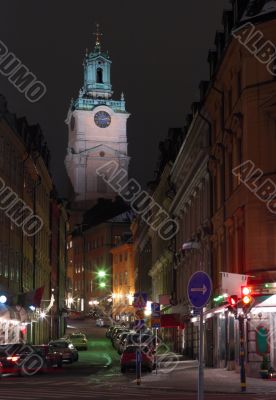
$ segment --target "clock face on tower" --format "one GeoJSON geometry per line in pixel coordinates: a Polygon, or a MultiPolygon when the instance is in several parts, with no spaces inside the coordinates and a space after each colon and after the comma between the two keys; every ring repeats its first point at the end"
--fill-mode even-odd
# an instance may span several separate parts
{"type": "Polygon", "coordinates": [[[111,117],[107,112],[103,111],[100,111],[95,114],[94,119],[96,125],[101,128],[105,128],[109,126],[111,122],[111,117]]]}

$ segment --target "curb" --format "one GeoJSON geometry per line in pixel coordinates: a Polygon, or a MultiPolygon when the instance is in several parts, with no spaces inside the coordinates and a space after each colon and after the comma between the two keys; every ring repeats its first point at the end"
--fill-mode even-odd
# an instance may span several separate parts
{"type": "MultiPolygon", "coordinates": [[[[142,382],[139,386],[137,384],[137,387],[141,388],[143,390],[155,390],[175,392],[184,393],[188,393],[193,394],[197,393],[197,390],[187,390],[178,388],[170,387],[153,386],[147,387],[143,386],[143,379],[142,382]]],[[[229,395],[245,394],[252,395],[252,394],[257,395],[275,395],[275,392],[258,392],[249,390],[245,392],[238,391],[236,392],[215,391],[211,390],[204,390],[204,393],[208,394],[229,395]]],[[[136,385],[136,381],[131,382],[134,384],[135,383],[136,385]]]]}

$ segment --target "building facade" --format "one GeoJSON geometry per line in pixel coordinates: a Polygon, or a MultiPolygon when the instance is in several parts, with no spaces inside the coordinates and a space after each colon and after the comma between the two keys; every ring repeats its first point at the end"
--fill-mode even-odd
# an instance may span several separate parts
{"type": "MultiPolygon", "coordinates": [[[[211,127],[211,136],[208,166],[211,175],[212,189],[210,194],[212,214],[211,257],[211,273],[213,281],[214,298],[205,314],[205,336],[208,348],[212,348],[212,362],[214,366],[239,369],[240,339],[238,320],[225,301],[228,295],[241,296],[242,278],[250,285],[253,292],[265,294],[265,285],[273,285],[275,281],[275,269],[276,261],[274,251],[275,237],[275,223],[274,202],[271,189],[276,181],[274,149],[275,145],[275,114],[274,105],[275,79],[273,65],[268,63],[271,59],[257,40],[250,42],[254,34],[263,38],[263,46],[268,41],[275,44],[276,36],[275,22],[276,10],[274,2],[264,1],[232,1],[232,9],[223,13],[224,30],[215,34],[215,50],[210,51],[208,57],[210,68],[210,82],[205,84],[205,94],[201,102],[201,110],[211,127]],[[213,329],[213,342],[208,346],[208,329],[213,329]],[[240,283],[234,287],[233,282],[240,276],[240,283]],[[261,56],[267,56],[265,63],[261,56]]],[[[264,356],[268,356],[274,369],[276,360],[274,348],[275,332],[274,295],[273,291],[263,297],[256,296],[242,328],[245,336],[245,358],[247,374],[257,375],[264,356]],[[266,345],[262,344],[260,338],[262,329],[266,332],[266,345]]],[[[193,317],[191,321],[196,329],[199,318],[193,317]]]]}
{"type": "MultiPolygon", "coordinates": [[[[175,345],[178,351],[192,358],[196,358],[198,354],[198,328],[189,321],[193,312],[187,297],[187,286],[191,275],[195,272],[201,270],[212,275],[210,242],[211,232],[211,189],[210,174],[208,170],[208,165],[210,145],[210,125],[197,109],[198,104],[194,104],[194,113],[190,124],[186,126],[186,135],[182,146],[170,172],[170,181],[174,188],[175,194],[170,207],[170,213],[176,217],[179,225],[179,229],[174,240],[175,255],[173,260],[174,270],[174,304],[172,311],[180,314],[182,320],[185,325],[185,330],[179,331],[175,345]]],[[[212,333],[206,336],[206,347],[212,345],[212,333]]],[[[213,365],[210,360],[205,360],[207,366],[213,365]]]]}
{"type": "Polygon", "coordinates": [[[72,296],[73,298],[71,308],[86,313],[92,308],[95,302],[100,303],[104,310],[109,311],[110,305],[109,299],[112,299],[112,291],[113,287],[112,278],[112,258],[111,249],[121,243],[124,237],[129,237],[130,233],[130,225],[132,216],[124,204],[120,200],[117,204],[109,200],[102,199],[98,204],[85,214],[82,225],[76,228],[72,234],[71,243],[67,250],[71,255],[73,269],[72,296]]]}
{"type": "Polygon", "coordinates": [[[112,257],[113,290],[112,291],[112,316],[116,321],[129,322],[134,320],[133,296],[135,292],[134,265],[134,256],[132,239],[129,237],[125,239],[126,241],[111,249],[112,257]]]}
{"type": "MultiPolygon", "coordinates": [[[[29,126],[25,118],[18,118],[8,112],[6,100],[1,95],[0,102],[0,139],[1,209],[0,216],[1,220],[0,229],[0,291],[8,300],[0,306],[1,318],[1,343],[8,343],[21,340],[33,343],[47,343],[51,336],[51,320],[49,312],[54,303],[51,299],[52,290],[51,281],[53,274],[50,256],[51,242],[51,223],[50,219],[51,197],[53,186],[49,170],[49,152],[40,128],[38,125],[29,126]],[[33,221],[27,230],[27,221],[33,221]]],[[[57,258],[60,250],[59,246],[52,246],[57,258]]]]}

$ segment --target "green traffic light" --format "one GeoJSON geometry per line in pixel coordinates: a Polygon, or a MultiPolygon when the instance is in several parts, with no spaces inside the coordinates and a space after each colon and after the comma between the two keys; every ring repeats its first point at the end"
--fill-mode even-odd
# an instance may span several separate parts
{"type": "Polygon", "coordinates": [[[98,277],[103,278],[106,276],[106,272],[103,270],[99,270],[97,273],[98,277]]]}

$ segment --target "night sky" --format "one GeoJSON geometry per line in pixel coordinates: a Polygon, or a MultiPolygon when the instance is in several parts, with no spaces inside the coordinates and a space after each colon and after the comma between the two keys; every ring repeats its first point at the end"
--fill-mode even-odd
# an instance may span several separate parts
{"type": "Polygon", "coordinates": [[[174,0],[163,2],[156,0],[104,0],[100,1],[88,0],[68,1],[60,0],[9,0],[2,3],[0,16],[1,32],[0,38],[6,45],[47,87],[47,94],[37,103],[30,104],[22,94],[17,91],[6,78],[0,75],[0,92],[6,96],[10,111],[15,112],[19,117],[25,115],[30,123],[40,123],[51,152],[51,170],[60,195],[66,195],[67,179],[64,164],[67,142],[67,127],[64,123],[71,97],[76,98],[83,81],[83,69],[82,64],[85,48],[93,49],[95,39],[92,34],[95,30],[95,22],[99,22],[104,35],[103,40],[103,49],[108,50],[112,61],[112,83],[114,92],[113,99],[119,99],[121,91],[125,93],[127,109],[131,114],[128,125],[129,154],[131,158],[130,175],[135,177],[142,185],[153,177],[158,151],[158,144],[166,135],[169,127],[184,126],[185,117],[190,109],[190,104],[198,99],[198,85],[200,80],[208,78],[208,65],[206,60],[209,48],[213,46],[216,28],[220,30],[223,6],[228,2],[221,0],[174,0]]]}

